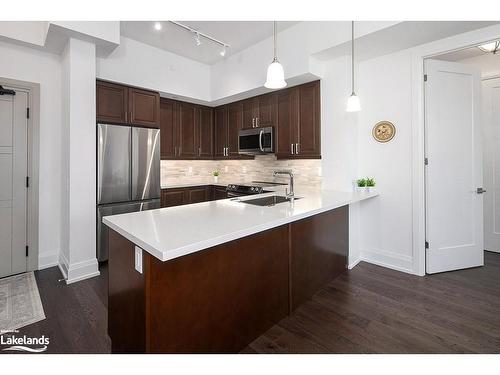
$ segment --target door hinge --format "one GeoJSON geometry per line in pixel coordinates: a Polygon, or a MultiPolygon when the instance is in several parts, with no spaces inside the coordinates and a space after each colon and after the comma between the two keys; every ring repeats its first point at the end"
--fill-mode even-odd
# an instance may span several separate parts
{"type": "Polygon", "coordinates": [[[26,176],[26,188],[29,188],[29,176],[26,176]]]}
{"type": "Polygon", "coordinates": [[[28,257],[29,253],[29,247],[27,244],[25,248],[26,252],[26,257],[28,257]]]}
{"type": "Polygon", "coordinates": [[[26,110],[26,116],[28,120],[30,117],[30,109],[28,106],[26,110]]]}
{"type": "Polygon", "coordinates": [[[429,163],[428,159],[426,156],[424,159],[424,165],[428,165],[429,163]]]}
{"type": "Polygon", "coordinates": [[[424,82],[427,82],[428,80],[428,75],[426,74],[424,74],[424,82]]]}
{"type": "Polygon", "coordinates": [[[429,249],[429,242],[427,241],[425,241],[425,249],[429,249]]]}

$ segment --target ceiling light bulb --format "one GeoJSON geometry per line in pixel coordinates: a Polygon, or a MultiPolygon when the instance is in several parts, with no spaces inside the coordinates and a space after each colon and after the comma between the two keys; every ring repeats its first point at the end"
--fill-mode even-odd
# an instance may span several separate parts
{"type": "Polygon", "coordinates": [[[348,112],[358,112],[361,110],[360,101],[359,97],[353,92],[352,92],[351,96],[348,98],[346,110],[348,112]]]}
{"type": "Polygon", "coordinates": [[[226,54],[226,47],[225,44],[220,52],[220,54],[223,58],[226,54]]]}
{"type": "Polygon", "coordinates": [[[162,26],[160,22],[156,22],[154,26],[155,30],[159,30],[158,31],[162,29],[162,26]]]}
{"type": "Polygon", "coordinates": [[[201,42],[199,33],[196,33],[195,39],[196,41],[196,45],[199,46],[201,45],[201,42]]]}

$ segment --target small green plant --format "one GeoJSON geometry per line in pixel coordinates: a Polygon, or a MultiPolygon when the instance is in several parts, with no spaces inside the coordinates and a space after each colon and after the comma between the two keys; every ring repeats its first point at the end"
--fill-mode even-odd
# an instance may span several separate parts
{"type": "Polygon", "coordinates": [[[358,187],[366,187],[367,185],[367,180],[364,178],[360,179],[359,178],[356,182],[358,187]]]}
{"type": "Polygon", "coordinates": [[[375,187],[376,183],[374,179],[375,178],[366,178],[366,186],[369,187],[375,187]]]}
{"type": "Polygon", "coordinates": [[[212,173],[214,177],[218,177],[220,175],[220,171],[218,170],[214,170],[212,173]]]}

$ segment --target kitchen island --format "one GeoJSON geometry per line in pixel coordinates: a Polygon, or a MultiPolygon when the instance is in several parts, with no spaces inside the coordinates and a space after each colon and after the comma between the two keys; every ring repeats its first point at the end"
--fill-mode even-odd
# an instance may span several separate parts
{"type": "Polygon", "coordinates": [[[106,217],[102,220],[109,228],[109,277],[108,330],[113,352],[162,353],[230,353],[239,351],[278,321],[290,313],[332,279],[344,271],[347,264],[349,233],[348,204],[375,197],[376,193],[351,193],[314,189],[298,189],[294,204],[286,202],[271,206],[257,206],[243,202],[254,197],[221,200],[106,217]]]}

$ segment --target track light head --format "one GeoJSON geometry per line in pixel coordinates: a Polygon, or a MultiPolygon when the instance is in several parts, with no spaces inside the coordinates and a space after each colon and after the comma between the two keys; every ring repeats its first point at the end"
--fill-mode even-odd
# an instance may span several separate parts
{"type": "Polygon", "coordinates": [[[226,54],[226,45],[223,45],[223,47],[221,51],[220,50],[220,54],[223,58],[226,54]]]}
{"type": "Polygon", "coordinates": [[[199,46],[203,43],[201,42],[199,33],[196,33],[195,36],[196,45],[199,46]]]}

